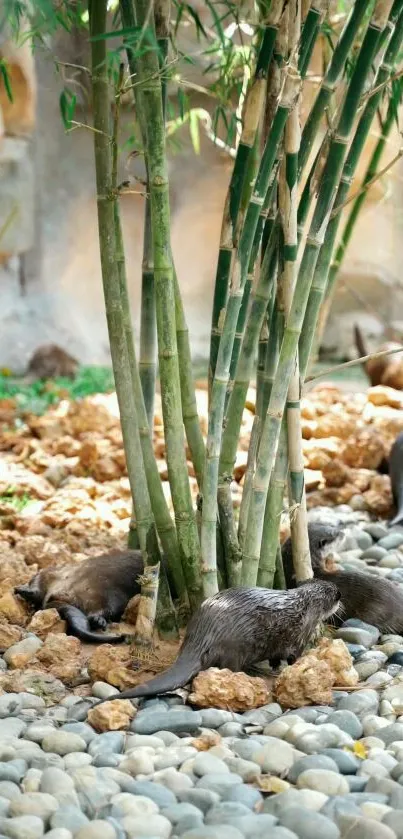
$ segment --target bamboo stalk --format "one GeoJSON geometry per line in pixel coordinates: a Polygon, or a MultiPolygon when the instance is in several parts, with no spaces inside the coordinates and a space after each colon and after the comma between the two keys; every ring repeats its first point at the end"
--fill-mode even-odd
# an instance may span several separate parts
{"type": "Polygon", "coordinates": [[[305,247],[293,300],[283,338],[278,365],[260,445],[249,512],[243,555],[242,582],[246,585],[256,585],[264,515],[268,490],[279,438],[282,417],[286,401],[288,388],[295,361],[295,357],[312,279],[327,223],[332,209],[346,154],[347,145],[352,129],[356,112],[364,86],[377,50],[380,36],[387,20],[391,5],[387,0],[378,0],[375,10],[367,29],[345,97],[319,185],[318,198],[305,247]]]}
{"type": "MultiPolygon", "coordinates": [[[[138,422],[133,397],[128,353],[124,328],[116,254],[115,224],[117,199],[117,191],[113,187],[113,165],[111,147],[109,93],[106,42],[102,37],[105,33],[107,10],[107,0],[100,0],[97,4],[91,2],[89,7],[90,17],[94,139],[99,237],[103,287],[113,369],[128,473],[136,519],[137,529],[145,567],[153,565],[158,576],[160,556],[157,534],[151,507],[142,454],[138,422]]],[[[136,625],[135,641],[137,645],[149,645],[152,641],[153,624],[136,625]]]]}
{"type": "MultiPolygon", "coordinates": [[[[174,281],[170,242],[169,190],[166,166],[165,137],[161,84],[157,53],[149,48],[137,61],[137,67],[133,66],[133,56],[129,50],[128,56],[131,73],[141,68],[141,105],[145,127],[151,206],[159,359],[162,407],[169,481],[172,495],[180,554],[191,608],[195,609],[202,601],[202,591],[200,572],[200,547],[189,485],[183,428],[179,370],[175,320],[173,316],[175,304],[174,281]]],[[[125,28],[132,28],[136,25],[144,27],[155,37],[154,20],[148,16],[149,8],[147,0],[136,0],[136,16],[131,0],[120,0],[122,23],[125,28]]]]}
{"type": "Polygon", "coordinates": [[[375,115],[381,100],[384,83],[392,74],[403,43],[403,12],[394,27],[397,14],[403,10],[403,0],[395,0],[385,31],[392,34],[384,56],[379,67],[372,87],[379,88],[378,92],[369,98],[359,121],[343,170],[334,205],[334,209],[327,228],[323,245],[320,252],[309,296],[300,342],[301,368],[306,372],[313,347],[320,341],[328,309],[328,303],[335,280],[335,274],[330,278],[329,271],[342,214],[337,210],[343,206],[349,191],[375,115]],[[325,305],[321,308],[324,295],[328,289],[325,305]]]}
{"type": "Polygon", "coordinates": [[[147,193],[145,200],[142,275],[141,306],[140,338],[139,371],[149,427],[153,430],[154,416],[154,408],[157,368],[157,340],[156,325],[155,292],[152,249],[151,222],[151,213],[150,200],[147,193]]]}
{"type": "Polygon", "coordinates": [[[327,13],[329,6],[329,0],[314,0],[306,16],[302,29],[301,42],[299,52],[299,71],[303,79],[305,76],[310,62],[321,24],[327,13]]]}
{"type": "Polygon", "coordinates": [[[273,588],[276,566],[276,557],[278,544],[281,515],[283,508],[288,465],[287,428],[285,418],[281,425],[278,448],[278,452],[271,478],[267,501],[264,512],[263,530],[264,536],[261,547],[257,577],[257,585],[268,588],[273,588]]]}
{"type": "Polygon", "coordinates": [[[259,215],[269,186],[279,144],[288,114],[292,107],[298,92],[298,80],[290,73],[286,78],[282,93],[267,142],[262,157],[252,197],[250,201],[240,239],[239,249],[233,259],[230,288],[211,395],[205,468],[203,478],[203,503],[201,541],[202,545],[203,583],[205,596],[211,596],[217,589],[215,528],[217,505],[218,471],[225,403],[234,337],[259,215]]]}
{"type": "Polygon", "coordinates": [[[249,160],[252,154],[264,105],[267,76],[279,25],[287,0],[273,0],[264,23],[264,32],[256,64],[255,72],[245,97],[242,118],[243,127],[225,203],[221,232],[213,304],[210,349],[209,376],[209,393],[210,395],[215,372],[229,290],[229,282],[234,248],[236,248],[240,223],[238,216],[249,160]]]}
{"type": "Polygon", "coordinates": [[[312,108],[306,122],[302,133],[299,156],[299,164],[298,171],[299,177],[304,169],[314,144],[320,122],[325,111],[329,104],[335,90],[341,79],[345,65],[360,27],[363,21],[368,4],[368,0],[355,0],[352,10],[335,47],[325,75],[323,79],[312,108]]]}

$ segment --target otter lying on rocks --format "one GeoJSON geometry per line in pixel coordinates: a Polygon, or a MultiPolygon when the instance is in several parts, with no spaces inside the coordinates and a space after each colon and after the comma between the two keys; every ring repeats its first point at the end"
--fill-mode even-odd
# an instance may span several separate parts
{"type": "Polygon", "coordinates": [[[105,629],[108,621],[119,621],[130,599],[140,592],[139,576],[143,573],[144,565],[141,552],[136,550],[113,550],[108,553],[89,558],[75,565],[53,566],[40,570],[28,584],[17,586],[14,592],[38,609],[56,608],[61,616],[67,621],[69,631],[85,642],[108,643],[122,642],[126,640],[126,635],[97,634],[93,629],[105,629]]]}
{"type": "Polygon", "coordinates": [[[264,660],[275,662],[283,660],[294,661],[299,657],[315,633],[318,625],[336,612],[339,606],[340,596],[336,585],[330,582],[311,580],[290,591],[277,591],[261,588],[236,588],[225,590],[206,600],[191,618],[177,659],[167,671],[144,684],[121,693],[112,699],[129,699],[174,691],[190,682],[201,671],[211,667],[228,668],[235,672],[247,669],[264,660]]]}
{"type": "MultiPolygon", "coordinates": [[[[329,557],[329,549],[336,549],[344,534],[337,527],[310,522],[308,529],[313,572],[316,579],[326,580],[335,584],[340,591],[343,610],[342,618],[335,616],[335,622],[339,623],[350,618],[355,618],[377,627],[381,632],[402,634],[403,630],[403,591],[400,587],[385,579],[363,572],[338,569],[335,563],[329,557]]],[[[292,588],[296,586],[293,567],[291,539],[287,539],[282,548],[283,565],[287,587],[292,588]]]]}

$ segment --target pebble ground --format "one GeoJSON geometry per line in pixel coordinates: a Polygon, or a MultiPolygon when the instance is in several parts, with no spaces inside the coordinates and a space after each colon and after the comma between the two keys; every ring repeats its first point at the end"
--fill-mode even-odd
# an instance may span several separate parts
{"type": "MultiPolygon", "coordinates": [[[[305,707],[288,713],[275,703],[241,715],[217,709],[193,710],[183,705],[179,696],[145,701],[127,732],[96,733],[85,720],[87,710],[96,699],[111,697],[118,691],[102,682],[93,685],[93,695],[85,703],[71,695],[49,709],[42,698],[29,693],[0,695],[0,839],[141,839],[340,839],[403,839],[403,636],[380,634],[377,628],[358,621],[347,621],[336,634],[347,643],[364,689],[350,693],[335,690],[333,707],[305,707]],[[201,753],[192,744],[194,736],[206,731],[219,733],[220,743],[201,753]],[[265,794],[257,789],[261,776],[274,775],[279,793],[265,794]]],[[[330,509],[316,508],[309,517],[347,525],[347,538],[340,559],[345,568],[360,568],[403,585],[403,531],[368,522],[364,515],[344,506],[330,509]]],[[[1,669],[8,669],[4,657],[0,662],[1,669]]]]}

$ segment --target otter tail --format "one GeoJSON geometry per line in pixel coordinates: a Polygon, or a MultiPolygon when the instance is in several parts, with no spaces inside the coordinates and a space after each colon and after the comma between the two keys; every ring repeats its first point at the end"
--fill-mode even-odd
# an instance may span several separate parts
{"type": "Polygon", "coordinates": [[[122,634],[116,634],[98,633],[91,631],[87,617],[80,609],[70,605],[58,605],[56,607],[61,617],[66,620],[69,632],[84,642],[103,644],[101,643],[120,643],[126,641],[126,636],[122,634]]]}
{"type": "Polygon", "coordinates": [[[157,676],[146,683],[120,693],[119,695],[112,697],[113,700],[118,699],[130,699],[154,696],[158,694],[169,693],[187,684],[201,670],[201,662],[197,657],[185,651],[182,655],[180,654],[172,666],[165,672],[157,676]]]}
{"type": "Polygon", "coordinates": [[[388,522],[388,526],[391,527],[399,525],[403,526],[403,508],[401,508],[393,519],[388,522]]]}
{"type": "Polygon", "coordinates": [[[358,325],[354,325],[354,334],[355,342],[359,357],[366,356],[368,353],[367,348],[365,345],[362,333],[358,325]]]}

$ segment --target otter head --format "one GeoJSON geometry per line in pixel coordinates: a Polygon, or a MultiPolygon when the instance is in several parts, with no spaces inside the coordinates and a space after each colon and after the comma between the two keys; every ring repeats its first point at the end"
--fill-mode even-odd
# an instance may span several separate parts
{"type": "Polygon", "coordinates": [[[341,607],[341,594],[336,584],[330,581],[312,578],[299,584],[298,588],[305,587],[310,588],[309,595],[309,602],[312,606],[316,605],[320,615],[320,620],[324,621],[336,613],[341,607]]]}
{"type": "Polygon", "coordinates": [[[308,531],[312,564],[314,572],[319,567],[329,573],[335,571],[337,567],[334,560],[333,553],[342,550],[345,539],[345,534],[341,526],[337,526],[328,524],[322,524],[318,522],[311,522],[308,526],[308,531]]]}
{"type": "Polygon", "coordinates": [[[14,593],[21,597],[29,604],[38,609],[42,606],[44,594],[42,582],[42,572],[38,572],[30,581],[29,583],[17,586],[14,589],[14,593]]]}

